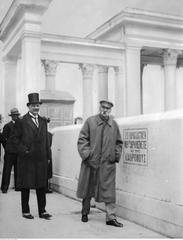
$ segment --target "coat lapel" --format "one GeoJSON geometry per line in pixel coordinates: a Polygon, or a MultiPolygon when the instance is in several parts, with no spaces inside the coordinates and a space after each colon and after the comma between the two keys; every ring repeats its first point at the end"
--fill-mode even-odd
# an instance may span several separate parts
{"type": "Polygon", "coordinates": [[[32,120],[30,115],[28,112],[25,116],[25,118],[27,122],[36,133],[38,130],[38,129],[32,120]]]}
{"type": "Polygon", "coordinates": [[[38,134],[40,134],[41,131],[44,124],[42,123],[44,123],[43,119],[39,116],[38,118],[39,124],[38,134]]]}
{"type": "MultiPolygon", "coordinates": [[[[97,115],[96,116],[96,121],[98,125],[100,125],[104,123],[105,122],[101,119],[99,114],[97,115]]],[[[112,116],[109,116],[109,120],[106,122],[111,128],[112,124],[112,120],[113,120],[112,116]]]]}

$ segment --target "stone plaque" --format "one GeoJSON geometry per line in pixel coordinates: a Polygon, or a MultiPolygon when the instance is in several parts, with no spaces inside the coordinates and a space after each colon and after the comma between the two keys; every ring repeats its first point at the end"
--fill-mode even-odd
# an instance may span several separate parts
{"type": "Polygon", "coordinates": [[[40,115],[45,117],[50,118],[49,129],[60,126],[69,125],[73,124],[73,108],[75,100],[68,92],[59,91],[55,90],[51,90],[47,89],[48,90],[41,90],[40,93],[42,103],[40,110],[40,115]]]}
{"type": "Polygon", "coordinates": [[[147,153],[148,149],[147,145],[148,141],[148,130],[145,128],[138,128],[136,129],[124,129],[123,132],[123,136],[124,146],[123,153],[124,157],[123,160],[125,164],[139,165],[144,166],[148,166],[148,161],[147,157],[148,155],[147,153]]]}
{"type": "Polygon", "coordinates": [[[60,126],[69,125],[73,124],[73,106],[67,105],[68,104],[56,103],[46,103],[44,102],[41,107],[40,111],[40,115],[45,117],[50,118],[49,128],[52,128],[60,126]]]}

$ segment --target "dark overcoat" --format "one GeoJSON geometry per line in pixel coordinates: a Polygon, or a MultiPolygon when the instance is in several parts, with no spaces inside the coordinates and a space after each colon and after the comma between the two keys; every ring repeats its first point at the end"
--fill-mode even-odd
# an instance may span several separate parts
{"type": "Polygon", "coordinates": [[[95,197],[96,202],[115,202],[115,198],[116,196],[115,191],[116,163],[120,160],[122,149],[122,142],[120,133],[119,128],[116,122],[110,117],[107,123],[100,118],[100,115],[96,115],[88,118],[85,122],[80,132],[78,140],[78,150],[82,160],[79,178],[78,182],[77,195],[78,198],[95,197]]]}
{"type": "Polygon", "coordinates": [[[17,187],[20,188],[38,189],[47,186],[47,180],[48,160],[50,157],[48,137],[47,128],[47,123],[46,119],[39,116],[38,118],[39,124],[39,128],[37,128],[31,118],[29,112],[21,119],[17,120],[15,125],[16,127],[16,133],[14,137],[14,141],[16,142],[17,146],[18,155],[17,164],[17,187]]]}
{"type": "Polygon", "coordinates": [[[0,131],[0,144],[2,144],[5,149],[6,142],[6,139],[0,131]]]}
{"type": "Polygon", "coordinates": [[[11,121],[9,122],[8,123],[4,125],[2,134],[5,140],[4,146],[5,150],[5,153],[16,154],[17,152],[17,148],[13,141],[12,136],[14,135],[15,129],[15,123],[14,123],[11,121]]]}
{"type": "Polygon", "coordinates": [[[50,159],[48,160],[50,160],[48,164],[48,179],[52,178],[53,173],[51,172],[53,171],[52,168],[53,170],[52,163],[52,152],[51,148],[52,144],[52,135],[49,131],[48,133],[48,137],[49,147],[49,151],[50,159]]]}

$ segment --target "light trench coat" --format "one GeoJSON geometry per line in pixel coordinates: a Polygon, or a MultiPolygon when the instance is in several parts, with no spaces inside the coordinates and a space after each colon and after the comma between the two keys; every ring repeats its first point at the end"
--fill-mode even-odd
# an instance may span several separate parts
{"type": "Polygon", "coordinates": [[[80,173],[78,182],[77,195],[78,198],[95,197],[95,201],[100,202],[110,203],[115,202],[116,198],[115,188],[116,168],[116,162],[119,162],[121,156],[122,148],[122,142],[120,133],[119,128],[116,122],[110,117],[107,123],[101,119],[99,114],[88,118],[85,122],[80,132],[78,140],[78,151],[82,159],[80,173]]]}

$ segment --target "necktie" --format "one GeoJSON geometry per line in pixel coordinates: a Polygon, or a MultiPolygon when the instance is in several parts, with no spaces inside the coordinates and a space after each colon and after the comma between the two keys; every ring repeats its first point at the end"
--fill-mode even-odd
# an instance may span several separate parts
{"type": "Polygon", "coordinates": [[[35,117],[31,116],[34,120],[35,125],[38,127],[39,127],[38,117],[36,115],[35,117]]]}
{"type": "Polygon", "coordinates": [[[39,127],[38,117],[36,115],[35,120],[36,126],[39,127]]]}

